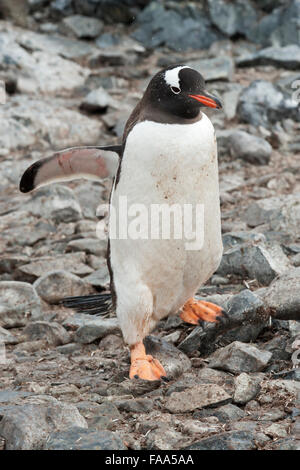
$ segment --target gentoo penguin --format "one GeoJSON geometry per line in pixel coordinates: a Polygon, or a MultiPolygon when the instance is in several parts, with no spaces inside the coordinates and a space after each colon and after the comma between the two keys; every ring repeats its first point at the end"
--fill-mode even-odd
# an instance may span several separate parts
{"type": "MultiPolygon", "coordinates": [[[[196,325],[202,321],[218,321],[224,312],[220,307],[211,303],[194,299],[195,292],[216,270],[221,260],[222,248],[216,136],[212,123],[202,111],[203,107],[221,108],[220,100],[206,91],[203,77],[199,72],[185,65],[175,65],[162,70],[152,78],[142,98],[133,111],[125,126],[122,145],[101,147],[78,147],[65,150],[37,162],[27,169],[20,182],[20,191],[27,192],[51,182],[65,181],[81,177],[99,179],[115,175],[111,198],[111,206],[116,212],[121,206],[120,201],[126,199],[128,208],[134,205],[148,209],[162,205],[188,205],[192,207],[203,207],[201,227],[203,243],[196,249],[187,249],[187,238],[139,237],[126,236],[109,238],[108,264],[111,276],[111,290],[114,306],[125,341],[130,348],[131,356],[130,378],[137,377],[148,380],[155,380],[166,377],[165,370],[158,360],[146,354],[143,340],[161,319],[179,312],[182,320],[196,325]]],[[[104,296],[100,295],[75,298],[65,304],[90,312],[101,311],[104,296]]]]}

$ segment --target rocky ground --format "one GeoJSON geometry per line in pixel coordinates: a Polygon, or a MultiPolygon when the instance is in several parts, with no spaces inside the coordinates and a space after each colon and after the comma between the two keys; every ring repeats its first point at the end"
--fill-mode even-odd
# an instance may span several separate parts
{"type": "Polygon", "coordinates": [[[300,114],[296,80],[300,80],[299,1],[222,2],[224,1],[172,2],[74,0],[2,2],[3,19],[0,23],[0,78],[6,83],[6,103],[0,106],[0,231],[0,449],[279,449],[300,449],[300,367],[300,162],[300,114]],[[192,328],[175,316],[161,322],[146,342],[147,350],[161,360],[171,380],[167,383],[128,380],[129,354],[122,340],[116,317],[94,317],[75,313],[59,306],[61,297],[95,292],[109,288],[109,277],[105,262],[106,242],[96,237],[96,210],[99,203],[107,201],[111,182],[97,183],[83,181],[43,188],[28,196],[18,193],[18,183],[23,171],[34,161],[64,147],[88,144],[111,144],[120,142],[124,123],[154,73],[167,64],[183,62],[197,68],[205,75],[208,89],[220,96],[224,104],[223,112],[209,113],[217,132],[218,139],[224,255],[219,269],[198,293],[200,297],[215,301],[227,310],[229,319],[221,324],[192,328]]]}

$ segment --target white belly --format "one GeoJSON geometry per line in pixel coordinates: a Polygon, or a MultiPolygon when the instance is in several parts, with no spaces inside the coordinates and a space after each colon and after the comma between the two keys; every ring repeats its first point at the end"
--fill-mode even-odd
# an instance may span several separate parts
{"type": "Polygon", "coordinates": [[[137,124],[128,136],[122,163],[120,179],[112,195],[112,204],[118,212],[121,197],[126,196],[128,208],[133,204],[142,204],[148,208],[150,213],[152,204],[191,204],[194,208],[198,203],[204,206],[204,217],[203,221],[204,241],[202,249],[187,251],[186,238],[165,240],[141,239],[111,239],[111,263],[117,298],[117,314],[122,317],[131,302],[130,297],[138,295],[138,286],[147,287],[148,291],[147,304],[148,316],[158,319],[175,312],[194,294],[198,287],[208,279],[218,266],[222,252],[216,140],[213,127],[207,116],[203,114],[201,120],[190,125],[161,124],[147,121],[137,124]],[[148,303],[152,295],[152,306],[148,303]]]}

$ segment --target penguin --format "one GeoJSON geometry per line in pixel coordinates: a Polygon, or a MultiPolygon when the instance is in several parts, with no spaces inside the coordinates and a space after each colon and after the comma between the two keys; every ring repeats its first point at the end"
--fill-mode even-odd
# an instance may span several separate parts
{"type": "Polygon", "coordinates": [[[126,198],[128,208],[137,205],[148,210],[154,207],[202,207],[200,228],[202,232],[202,243],[197,247],[187,249],[187,236],[169,238],[151,237],[110,236],[108,246],[108,266],[111,280],[110,293],[65,299],[63,305],[90,313],[101,313],[111,307],[116,312],[125,343],[129,346],[131,358],[129,377],[149,380],[168,379],[164,367],[158,360],[146,353],[143,340],[163,318],[179,313],[183,321],[196,325],[204,321],[219,322],[226,314],[221,307],[209,302],[198,300],[194,297],[199,287],[207,281],[220,264],[223,250],[222,244],[216,137],[212,122],[202,110],[206,107],[216,109],[222,108],[221,101],[206,90],[204,78],[199,72],[186,65],[173,65],[160,71],[152,78],[141,99],[131,114],[126,124],[121,145],[106,146],[77,147],[64,150],[35,163],[25,171],[20,182],[20,190],[26,193],[46,184],[80,178],[101,180],[107,177],[115,177],[109,201],[115,215],[121,208],[121,201],[126,198]]]}

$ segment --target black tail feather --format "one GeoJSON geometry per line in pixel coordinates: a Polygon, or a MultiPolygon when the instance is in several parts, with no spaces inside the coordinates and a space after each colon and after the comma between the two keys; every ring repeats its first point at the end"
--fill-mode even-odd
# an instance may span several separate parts
{"type": "Polygon", "coordinates": [[[110,314],[114,312],[111,293],[105,293],[83,296],[67,297],[61,300],[61,304],[65,307],[75,309],[78,313],[82,313],[94,315],[101,315],[110,314]]]}

